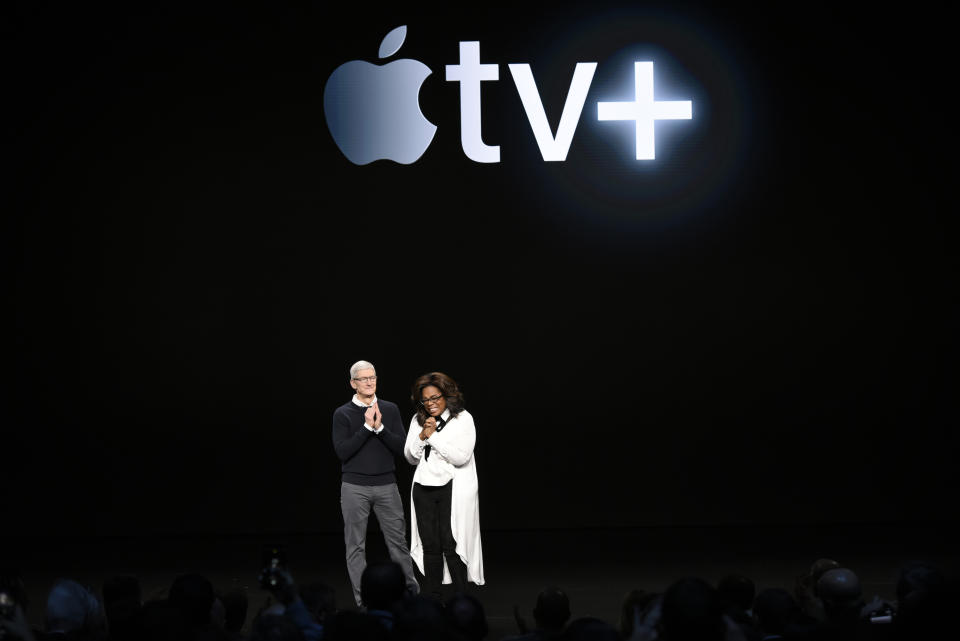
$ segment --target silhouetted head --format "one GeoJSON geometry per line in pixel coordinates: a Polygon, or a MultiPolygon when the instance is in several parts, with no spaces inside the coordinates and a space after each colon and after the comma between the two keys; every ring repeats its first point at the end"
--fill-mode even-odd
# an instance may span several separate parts
{"type": "Polygon", "coordinates": [[[837,568],[825,572],[817,582],[817,593],[822,604],[826,620],[832,624],[851,625],[859,619],[860,611],[864,604],[859,578],[853,571],[845,568],[837,568]]]}
{"type": "Polygon", "coordinates": [[[665,592],[662,602],[662,614],[660,624],[663,638],[672,641],[722,641],[725,635],[726,627],[723,617],[722,603],[718,591],[701,579],[693,577],[679,580],[665,592]]]}
{"type": "Polygon", "coordinates": [[[404,600],[396,612],[393,630],[393,638],[397,641],[447,641],[449,636],[447,632],[446,625],[441,606],[433,599],[419,595],[404,600]]]}
{"type": "Polygon", "coordinates": [[[846,568],[838,568],[829,570],[823,574],[817,582],[817,594],[826,607],[838,608],[859,607],[862,603],[862,592],[859,579],[853,571],[846,568]]]}
{"type": "Polygon", "coordinates": [[[820,558],[813,563],[808,574],[810,584],[815,592],[817,583],[824,573],[830,570],[840,568],[840,564],[834,560],[826,558],[820,558]]]}
{"type": "Polygon", "coordinates": [[[571,617],[571,611],[568,597],[561,589],[554,587],[548,587],[539,593],[533,612],[537,627],[543,630],[551,632],[559,632],[571,617]]]}
{"type": "Polygon", "coordinates": [[[460,594],[455,596],[448,602],[444,611],[448,626],[459,634],[467,641],[479,641],[487,636],[489,629],[483,606],[477,599],[468,595],[460,594]]]}
{"type": "Polygon", "coordinates": [[[45,623],[47,632],[59,632],[92,631],[102,629],[104,622],[103,612],[99,601],[93,593],[78,583],[68,579],[57,579],[47,598],[45,614],[45,623]]]}
{"type": "Polygon", "coordinates": [[[180,609],[187,624],[193,627],[204,625],[210,622],[210,615],[215,596],[211,582],[203,576],[196,574],[186,574],[176,578],[170,589],[168,599],[171,605],[180,609]]]}
{"type": "Polygon", "coordinates": [[[718,582],[717,589],[723,602],[728,606],[732,606],[740,610],[745,612],[751,609],[756,591],[753,581],[744,576],[736,574],[732,574],[724,577],[718,582]]]}
{"type": "Polygon", "coordinates": [[[789,592],[780,588],[764,589],[758,594],[754,602],[753,610],[754,618],[763,633],[768,635],[777,634],[782,634],[789,623],[797,619],[800,613],[799,607],[789,592]]]}
{"type": "Polygon", "coordinates": [[[402,570],[398,564],[393,562],[385,562],[369,565],[364,569],[361,579],[361,598],[364,604],[368,609],[391,610],[396,603],[403,599],[406,588],[405,578],[402,570]]]}

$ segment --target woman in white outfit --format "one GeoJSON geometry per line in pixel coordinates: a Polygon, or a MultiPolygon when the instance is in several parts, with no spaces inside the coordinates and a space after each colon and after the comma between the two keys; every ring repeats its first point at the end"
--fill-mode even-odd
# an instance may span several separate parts
{"type": "Polygon", "coordinates": [[[473,451],[476,439],[476,431],[472,416],[463,407],[463,397],[453,379],[443,373],[433,372],[419,377],[412,387],[412,399],[417,409],[416,415],[412,418],[404,449],[406,460],[416,466],[411,495],[411,556],[426,580],[421,592],[439,599],[441,583],[452,583],[457,592],[465,592],[467,580],[481,586],[484,582],[479,522],[478,483],[473,451]]]}

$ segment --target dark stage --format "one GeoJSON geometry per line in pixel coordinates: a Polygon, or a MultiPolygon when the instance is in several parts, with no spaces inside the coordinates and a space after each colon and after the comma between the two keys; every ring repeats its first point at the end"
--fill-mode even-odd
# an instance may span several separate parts
{"type": "MultiPolygon", "coordinates": [[[[867,592],[888,596],[899,563],[919,556],[956,568],[960,327],[951,89],[956,77],[953,26],[933,4],[915,3],[885,14],[877,5],[631,2],[418,5],[213,2],[178,4],[7,2],[3,8],[4,105],[2,218],[3,298],[11,304],[5,361],[14,381],[3,388],[0,498],[2,559],[26,573],[37,620],[45,588],[58,574],[96,583],[112,572],[135,571],[154,594],[182,570],[206,571],[219,587],[254,584],[262,542],[287,538],[294,576],[330,580],[348,603],[338,496],[342,468],[331,444],[331,414],[351,397],[347,368],[361,358],[376,364],[379,397],[396,403],[405,423],[415,411],[410,386],[424,372],[443,371],[458,381],[477,427],[475,453],[488,585],[479,591],[498,630],[508,631],[514,603],[528,614],[539,588],[554,582],[569,589],[575,612],[616,620],[617,603],[629,587],[661,589],[674,577],[741,571],[761,585],[788,584],[816,558],[830,555],[862,572],[867,592]]],[[[407,504],[414,467],[397,459],[398,484],[407,504]]]]}

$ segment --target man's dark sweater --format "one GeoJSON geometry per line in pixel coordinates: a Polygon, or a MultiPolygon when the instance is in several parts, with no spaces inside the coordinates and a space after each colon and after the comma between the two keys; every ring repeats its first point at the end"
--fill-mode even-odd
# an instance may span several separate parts
{"type": "Polygon", "coordinates": [[[369,486],[385,485],[395,482],[395,457],[402,455],[406,436],[399,410],[396,404],[378,398],[377,403],[382,416],[382,430],[378,435],[364,427],[366,408],[355,404],[352,400],[337,408],[333,416],[333,442],[336,453],[342,464],[342,480],[347,483],[369,486]]]}

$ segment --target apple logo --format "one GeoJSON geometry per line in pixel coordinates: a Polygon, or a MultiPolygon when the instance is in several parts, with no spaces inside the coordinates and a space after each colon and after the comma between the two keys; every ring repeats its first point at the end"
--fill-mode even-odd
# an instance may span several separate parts
{"type": "MultiPolygon", "coordinates": [[[[401,164],[411,164],[420,158],[432,141],[437,127],[424,117],[419,104],[419,90],[426,78],[432,73],[429,67],[418,61],[410,59],[400,59],[385,65],[377,65],[361,60],[348,61],[335,69],[327,80],[324,90],[324,113],[329,130],[336,144],[347,159],[357,165],[364,165],[380,159],[389,159],[401,164]]],[[[393,55],[402,45],[406,36],[406,25],[391,30],[382,41],[378,52],[380,60],[393,55]]]]}

